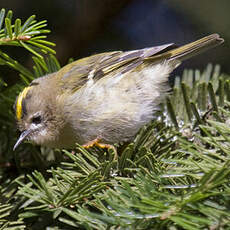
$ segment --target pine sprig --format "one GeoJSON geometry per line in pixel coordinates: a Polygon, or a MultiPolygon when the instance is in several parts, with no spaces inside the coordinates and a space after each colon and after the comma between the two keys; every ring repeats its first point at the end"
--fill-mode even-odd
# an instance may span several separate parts
{"type": "MultiPolygon", "coordinates": [[[[216,228],[218,226],[222,229],[229,227],[230,215],[226,201],[230,201],[228,181],[230,174],[230,165],[229,137],[230,129],[226,123],[228,119],[230,107],[227,98],[225,87],[229,80],[217,80],[219,66],[212,73],[210,65],[202,75],[195,71],[195,81],[184,82],[175,88],[172,97],[176,98],[184,103],[190,103],[191,112],[191,119],[181,122],[181,118],[188,116],[188,109],[183,109],[174,110],[176,103],[170,105],[178,126],[173,126],[174,122],[169,121],[168,114],[163,112],[160,119],[145,127],[138,134],[134,142],[124,148],[118,159],[112,162],[107,160],[111,158],[98,148],[88,152],[79,146],[74,155],[66,151],[65,152],[72,162],[63,163],[63,166],[51,171],[52,175],[48,181],[36,174],[29,178],[31,182],[26,185],[22,184],[18,195],[29,198],[30,202],[26,202],[21,217],[39,216],[42,210],[48,212],[54,213],[56,220],[70,227],[82,227],[86,229],[107,229],[111,227],[129,229],[155,229],[168,229],[172,226],[176,229],[216,228]],[[197,100],[203,88],[207,88],[205,102],[197,100]],[[189,96],[187,101],[183,95],[182,90],[189,96]],[[220,103],[220,97],[224,99],[227,103],[220,103]]],[[[189,76],[194,76],[192,71],[188,71],[189,76]]],[[[185,74],[183,79],[187,79],[185,74]]]]}
{"type": "Polygon", "coordinates": [[[14,155],[14,161],[6,161],[13,158],[12,148],[15,138],[13,118],[13,113],[10,109],[18,92],[33,79],[60,69],[60,65],[57,60],[52,49],[53,44],[47,41],[46,34],[50,32],[46,28],[46,21],[37,22],[34,15],[30,17],[23,23],[20,19],[12,20],[12,11],[6,12],[3,8],[0,12],[0,45],[20,46],[30,51],[33,56],[34,66],[32,70],[26,68],[8,55],[0,50],[0,65],[5,65],[18,71],[23,81],[23,85],[18,83],[9,88],[4,80],[0,78],[0,124],[1,128],[0,133],[0,180],[4,182],[0,187],[0,229],[83,229],[221,229],[230,229],[230,214],[229,210],[230,198],[229,178],[230,174],[230,127],[229,123],[230,107],[230,78],[220,73],[220,67],[208,65],[204,72],[189,70],[184,71],[182,78],[177,76],[172,94],[162,108],[162,112],[156,115],[158,119],[142,128],[133,142],[122,146],[118,146],[118,157],[114,160],[114,152],[97,148],[93,148],[88,151],[77,145],[73,151],[55,152],[46,148],[39,149],[29,146],[22,149],[14,155]],[[22,173],[25,168],[28,176],[22,176],[13,181],[12,171],[17,170],[22,173]],[[31,154],[34,159],[32,163],[28,160],[31,154]]]}
{"type": "Polygon", "coordinates": [[[55,51],[49,47],[55,46],[55,44],[46,40],[46,36],[42,34],[50,33],[50,30],[44,29],[47,25],[47,21],[45,20],[38,22],[35,19],[35,15],[30,16],[23,24],[20,19],[16,19],[14,23],[12,21],[13,12],[8,10],[7,15],[5,9],[0,10],[0,45],[4,45],[19,46],[23,47],[29,51],[34,55],[40,58],[44,58],[40,53],[46,54],[49,53],[55,54],[55,51]]]}
{"type": "Polygon", "coordinates": [[[0,50],[0,65],[5,65],[18,71],[21,78],[27,86],[36,76],[40,76],[48,73],[57,71],[60,67],[60,66],[54,55],[55,51],[50,47],[55,46],[55,44],[46,40],[47,38],[45,34],[50,33],[50,30],[44,29],[47,25],[46,20],[38,22],[35,19],[35,15],[33,15],[26,20],[23,24],[20,19],[16,19],[14,24],[12,21],[13,12],[8,10],[7,14],[4,8],[0,12],[0,46],[18,46],[22,47],[26,49],[34,55],[35,55],[34,60],[35,65],[34,69],[35,73],[33,73],[28,69],[23,66],[16,60],[15,60],[5,53],[0,50]],[[43,56],[48,53],[50,57],[45,60],[43,56]],[[43,70],[39,69],[42,67],[43,70]]]}
{"type": "Polygon", "coordinates": [[[51,54],[46,58],[44,59],[37,58],[39,57],[32,57],[35,65],[33,66],[34,74],[35,78],[43,76],[49,73],[52,73],[57,71],[61,68],[59,63],[55,56],[51,54]]]}
{"type": "Polygon", "coordinates": [[[18,219],[17,221],[8,221],[7,218],[10,214],[10,212],[13,208],[13,206],[8,204],[0,204],[0,230],[11,230],[15,229],[22,230],[26,228],[26,227],[22,219],[18,219]]]}
{"type": "Polygon", "coordinates": [[[76,221],[86,228],[93,229],[106,229],[112,226],[131,229],[168,229],[171,225],[176,229],[196,229],[213,228],[220,225],[220,229],[224,229],[229,227],[230,219],[230,213],[226,201],[230,199],[228,183],[230,174],[230,153],[228,144],[223,148],[224,137],[230,130],[221,123],[215,122],[214,127],[203,126],[209,137],[214,130],[218,130],[218,136],[209,138],[199,137],[201,142],[194,143],[185,139],[184,137],[178,137],[180,145],[172,154],[174,157],[170,159],[155,158],[161,166],[161,170],[157,169],[147,168],[140,167],[138,172],[134,178],[119,178],[119,185],[104,192],[95,195],[95,199],[88,202],[88,206],[82,207],[74,211],[67,208],[63,209],[69,218],[60,218],[61,222],[76,221]],[[215,143],[207,149],[206,145],[211,143],[215,143]],[[98,210],[96,213],[91,211],[92,207],[98,210]],[[93,222],[98,223],[93,227],[93,222]],[[86,215],[82,218],[84,212],[86,215]],[[159,163],[163,160],[163,164],[159,163]]]}

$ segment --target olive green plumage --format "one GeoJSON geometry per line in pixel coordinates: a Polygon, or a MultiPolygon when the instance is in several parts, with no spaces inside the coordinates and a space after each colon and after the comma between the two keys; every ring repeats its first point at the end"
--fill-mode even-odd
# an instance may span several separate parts
{"type": "Polygon", "coordinates": [[[15,145],[15,149],[25,138],[36,144],[60,148],[64,147],[68,148],[74,146],[76,142],[84,144],[94,140],[99,140],[104,143],[114,143],[131,140],[140,128],[145,124],[154,118],[154,113],[158,108],[159,104],[167,94],[169,87],[167,83],[169,74],[184,60],[222,43],[224,41],[217,34],[213,34],[178,48],[171,44],[125,52],[119,51],[98,54],[78,60],[65,66],[57,72],[34,80],[29,87],[25,88],[20,94],[16,100],[16,116],[19,129],[23,132],[15,145]]]}

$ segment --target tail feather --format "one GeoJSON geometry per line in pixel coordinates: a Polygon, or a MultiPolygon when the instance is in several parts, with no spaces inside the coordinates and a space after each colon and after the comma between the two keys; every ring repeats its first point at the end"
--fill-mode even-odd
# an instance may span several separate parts
{"type": "Polygon", "coordinates": [[[160,61],[164,59],[171,60],[169,61],[174,60],[183,61],[194,56],[199,54],[209,49],[219,45],[224,42],[224,39],[220,38],[221,37],[217,34],[212,34],[210,35],[205,37],[198,40],[182,46],[168,51],[161,54],[155,55],[146,59],[147,60],[155,62],[160,61]]]}
{"type": "Polygon", "coordinates": [[[224,40],[217,34],[213,34],[203,38],[175,49],[170,51],[169,51],[171,55],[170,60],[177,59],[181,60],[182,61],[187,59],[191,57],[201,53],[220,44],[224,42],[224,40]]]}

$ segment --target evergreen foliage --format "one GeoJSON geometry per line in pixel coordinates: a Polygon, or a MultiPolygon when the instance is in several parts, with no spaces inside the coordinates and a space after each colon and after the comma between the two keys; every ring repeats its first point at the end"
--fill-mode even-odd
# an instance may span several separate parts
{"type": "Polygon", "coordinates": [[[141,129],[132,143],[125,144],[118,146],[118,158],[114,158],[113,150],[107,152],[103,149],[93,148],[88,151],[77,145],[73,151],[61,151],[23,145],[13,154],[12,149],[16,139],[14,116],[11,108],[19,91],[34,78],[58,70],[60,66],[54,55],[56,53],[50,48],[54,44],[46,40],[46,21],[37,22],[33,15],[23,24],[19,18],[12,22],[12,12],[2,9],[0,13],[0,45],[20,46],[26,49],[31,53],[34,64],[33,70],[28,69],[5,53],[0,50],[0,65],[5,65],[16,70],[21,78],[20,83],[9,86],[5,83],[4,79],[0,79],[0,181],[0,229],[54,229],[168,229],[172,230],[181,229],[230,229],[230,121],[230,83],[229,76],[221,74],[219,66],[208,65],[204,72],[189,70],[185,70],[182,78],[176,77],[173,91],[162,106],[156,120],[141,129]]]}

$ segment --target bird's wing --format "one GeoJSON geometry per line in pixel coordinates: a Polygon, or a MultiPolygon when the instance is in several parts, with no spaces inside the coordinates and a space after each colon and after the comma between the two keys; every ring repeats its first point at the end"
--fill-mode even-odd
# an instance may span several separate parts
{"type": "Polygon", "coordinates": [[[208,49],[221,44],[224,40],[217,34],[212,34],[178,48],[177,49],[173,43],[154,47],[137,50],[123,52],[121,51],[110,52],[93,55],[89,57],[78,60],[62,68],[57,74],[57,76],[63,84],[63,89],[77,90],[86,83],[89,79],[93,79],[95,81],[99,80],[113,71],[114,74],[123,74],[134,69],[139,66],[144,62],[147,64],[154,63],[158,63],[164,60],[174,61],[177,64],[184,60],[200,53],[208,49]]]}
{"type": "Polygon", "coordinates": [[[142,64],[145,59],[165,51],[174,47],[173,44],[167,44],[159,46],[137,50],[128,51],[124,52],[120,51],[101,53],[86,58],[80,59],[67,65],[57,72],[57,76],[61,81],[64,89],[70,89],[77,90],[82,86],[88,81],[90,77],[96,81],[113,71],[117,71],[122,74],[123,74],[133,69],[142,64]]]}

